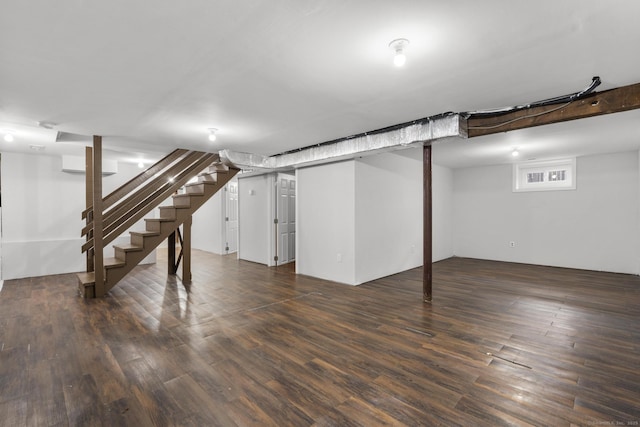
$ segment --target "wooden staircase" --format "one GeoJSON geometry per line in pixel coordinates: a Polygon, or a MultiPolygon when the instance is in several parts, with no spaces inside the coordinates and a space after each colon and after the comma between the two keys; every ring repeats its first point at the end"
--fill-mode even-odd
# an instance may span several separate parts
{"type": "MultiPolygon", "coordinates": [[[[234,177],[240,170],[221,164],[218,154],[181,150],[175,151],[109,195],[102,199],[103,215],[96,215],[91,205],[82,213],[87,222],[81,233],[88,240],[82,247],[82,251],[87,253],[87,272],[78,274],[80,294],[87,298],[101,297],[112,288],[163,241],[171,236],[170,243],[175,244],[174,233],[184,224],[190,226],[192,214],[234,177]],[[102,258],[102,248],[124,233],[133,225],[141,219],[146,223],[145,231],[129,231],[131,241],[126,244],[114,245],[114,258],[102,258]],[[152,218],[143,218],[158,207],[160,216],[152,218]],[[95,274],[100,265],[103,269],[103,274],[95,274]],[[159,206],[168,200],[172,202],[168,205],[159,206]],[[101,242],[97,242],[95,236],[101,236],[101,242]],[[196,176],[198,182],[189,182],[196,176]],[[95,233],[98,226],[102,233],[95,233]]],[[[183,247],[183,251],[191,249],[183,247]]]]}

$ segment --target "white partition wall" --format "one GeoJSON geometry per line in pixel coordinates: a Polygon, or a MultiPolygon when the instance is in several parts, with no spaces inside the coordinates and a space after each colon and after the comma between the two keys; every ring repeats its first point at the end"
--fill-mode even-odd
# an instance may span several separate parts
{"type": "Polygon", "coordinates": [[[421,266],[423,262],[423,208],[422,147],[360,158],[355,163],[355,231],[356,273],[355,283],[359,284],[402,271],[421,266]]]}
{"type": "MultiPolygon", "coordinates": [[[[453,247],[453,170],[433,163],[432,168],[432,193],[433,201],[432,212],[433,222],[432,226],[433,238],[433,248],[432,257],[433,263],[454,256],[453,247]]],[[[437,161],[437,157],[433,160],[437,161]]]]}
{"type": "MultiPolygon", "coordinates": [[[[298,239],[297,272],[353,285],[362,283],[422,265],[423,247],[422,239],[423,203],[422,146],[333,164],[298,169],[298,239]]],[[[434,207],[433,211],[434,249],[434,261],[453,256],[451,233],[452,225],[452,170],[434,165],[433,177],[434,207]]]]}
{"type": "Polygon", "coordinates": [[[298,169],[296,177],[298,187],[297,202],[297,242],[296,269],[297,273],[348,284],[356,284],[355,223],[355,161],[351,160],[343,162],[298,169]]]}

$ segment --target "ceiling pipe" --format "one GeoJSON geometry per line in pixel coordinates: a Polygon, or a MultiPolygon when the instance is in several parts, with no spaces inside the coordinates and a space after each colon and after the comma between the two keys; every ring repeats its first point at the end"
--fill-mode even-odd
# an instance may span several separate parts
{"type": "Polygon", "coordinates": [[[378,153],[397,150],[452,137],[467,138],[466,120],[458,114],[452,113],[422,119],[417,121],[378,130],[289,152],[271,156],[222,150],[219,154],[222,161],[232,166],[244,169],[258,169],[262,171],[289,170],[309,166],[346,160],[378,153]]]}

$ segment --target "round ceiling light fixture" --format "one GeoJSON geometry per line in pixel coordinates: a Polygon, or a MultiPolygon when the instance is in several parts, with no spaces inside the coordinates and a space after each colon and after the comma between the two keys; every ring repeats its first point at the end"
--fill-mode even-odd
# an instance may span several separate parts
{"type": "Polygon", "coordinates": [[[213,142],[216,141],[217,138],[216,133],[218,130],[217,128],[209,128],[209,135],[208,137],[209,141],[213,142]]]}
{"type": "Polygon", "coordinates": [[[12,142],[14,141],[14,137],[15,131],[8,129],[3,129],[1,132],[4,134],[3,139],[7,142],[12,142]]]}
{"type": "Polygon", "coordinates": [[[512,157],[518,157],[520,153],[519,152],[517,148],[515,149],[513,149],[512,154],[511,152],[512,157]]]}
{"type": "Polygon", "coordinates": [[[402,67],[406,62],[406,58],[405,49],[410,43],[408,39],[402,38],[392,40],[389,44],[389,46],[395,53],[393,62],[396,67],[402,67]]]}

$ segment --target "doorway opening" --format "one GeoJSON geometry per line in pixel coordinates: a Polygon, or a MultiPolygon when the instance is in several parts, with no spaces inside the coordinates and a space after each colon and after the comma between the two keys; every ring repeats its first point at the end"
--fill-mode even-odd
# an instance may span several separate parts
{"type": "Polygon", "coordinates": [[[280,265],[294,262],[296,258],[296,180],[295,175],[280,173],[276,177],[276,181],[275,226],[275,248],[274,253],[277,255],[274,257],[275,265],[280,265]]]}
{"type": "Polygon", "coordinates": [[[237,180],[227,182],[224,194],[224,212],[225,218],[223,231],[224,230],[225,254],[237,253],[238,249],[238,184],[237,180]]]}

